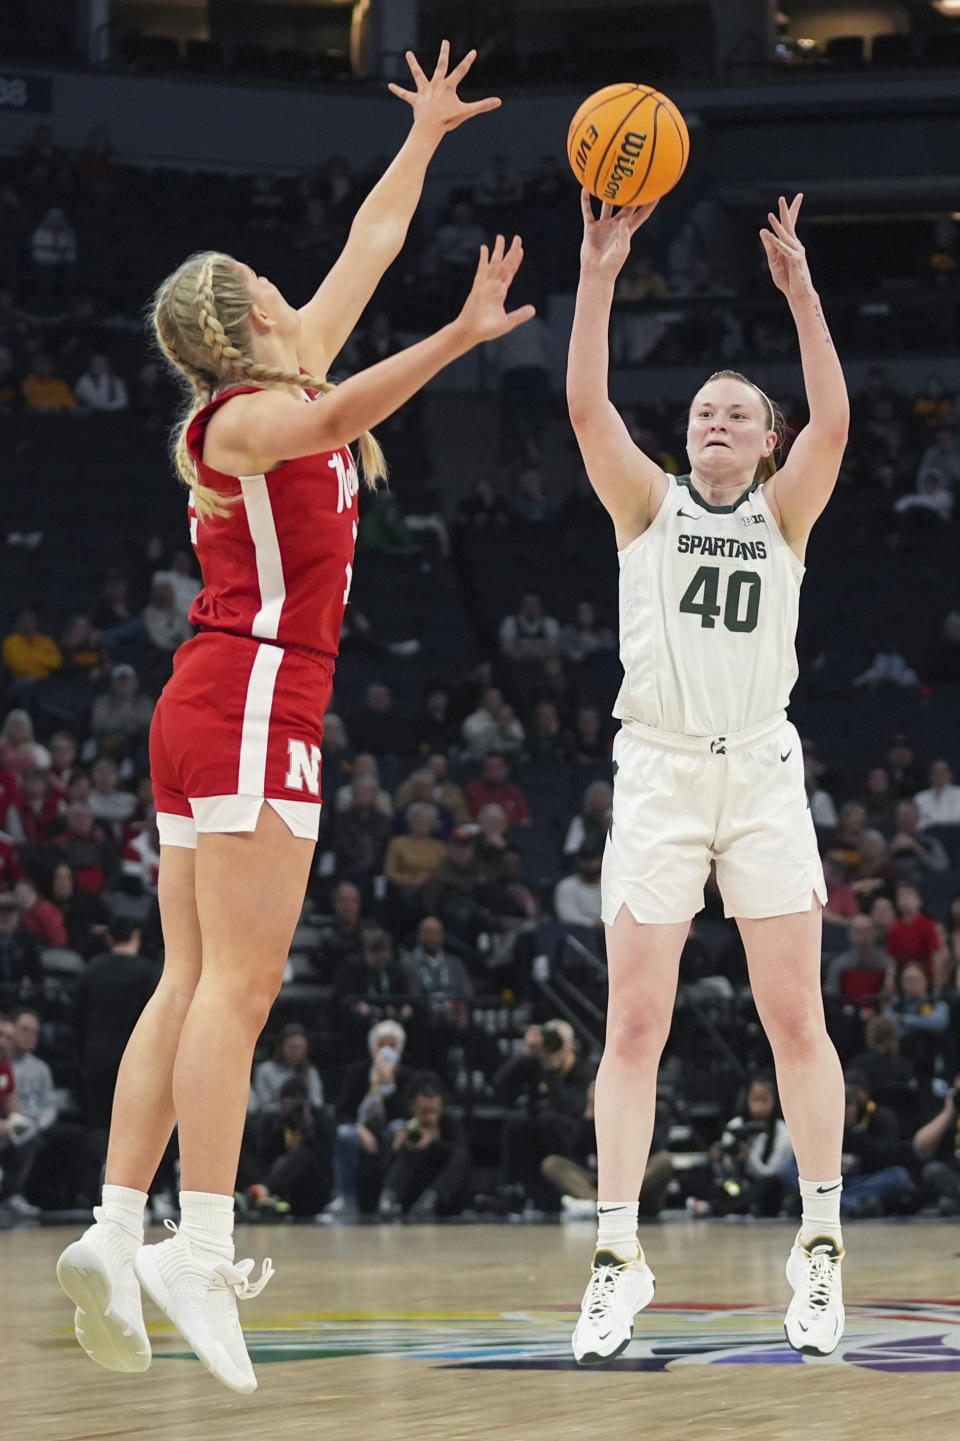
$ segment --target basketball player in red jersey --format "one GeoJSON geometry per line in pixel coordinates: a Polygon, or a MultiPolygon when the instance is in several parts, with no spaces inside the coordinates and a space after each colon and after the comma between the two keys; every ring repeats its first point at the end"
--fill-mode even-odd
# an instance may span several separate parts
{"type": "Polygon", "coordinates": [[[443,134],[500,101],[462,102],[456,92],[476,56],[473,51],[448,75],[449,45],[445,41],[431,79],[408,54],[416,90],[390,89],[413,107],[413,126],[397,157],[359,210],[342,254],[307,306],[295,311],[270,281],[225,254],[193,255],[159,288],[153,318],[159,345],[191,390],[191,406],[176,440],[176,464],[190,488],[190,524],[205,583],[190,615],[200,633],[182,647],[156,710],[151,736],[151,765],[161,843],[159,897],[165,944],[164,974],[129,1043],[117,1079],[103,1198],[93,1226],[61,1255],[57,1276],[76,1305],[76,1336],[91,1358],[110,1369],[141,1372],[151,1361],[139,1290],[143,1286],[213,1375],[240,1394],[257,1388],[237,1316],[237,1298],[257,1294],[273,1271],[268,1261],[252,1283],[253,1261],[233,1262],[233,1195],[254,1047],[280,987],[291,938],[299,916],[319,826],[321,730],[351,578],[356,531],[358,476],[349,445],[358,438],[368,484],[384,473],[383,457],[369,433],[453,359],[531,318],[533,307],[505,312],[506,293],[522,259],[520,241],[483,248],[473,287],[457,320],[332,390],[324,376],[404,241],[431,158],[443,134]],[[176,1122],[182,1166],[181,1227],[160,1245],[142,1246],[146,1193],[176,1122]]]}

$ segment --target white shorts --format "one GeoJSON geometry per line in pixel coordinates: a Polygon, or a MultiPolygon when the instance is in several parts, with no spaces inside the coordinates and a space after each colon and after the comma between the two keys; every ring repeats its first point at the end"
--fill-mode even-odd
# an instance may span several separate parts
{"type": "Polygon", "coordinates": [[[704,905],[703,890],[713,860],[726,916],[757,919],[810,910],[813,894],[825,905],[826,888],[812,819],[805,792],[803,759],[798,731],[782,714],[733,736],[709,738],[667,734],[633,722],[623,725],[614,741],[614,796],[611,826],[602,861],[602,921],[611,926],[624,904],[638,923],[661,924],[689,921],[704,905]]]}
{"type": "Polygon", "coordinates": [[[222,796],[191,798],[189,804],[192,812],[190,816],[161,811],[156,814],[160,845],[197,849],[197,833],[252,833],[256,828],[262,806],[266,803],[278,813],[294,836],[315,841],[318,837],[321,808],[319,804],[260,797],[227,795],[222,796]]]}

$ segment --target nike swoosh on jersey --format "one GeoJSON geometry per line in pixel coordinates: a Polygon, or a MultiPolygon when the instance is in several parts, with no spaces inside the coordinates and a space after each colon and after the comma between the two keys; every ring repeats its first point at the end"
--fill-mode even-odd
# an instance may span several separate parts
{"type": "Polygon", "coordinates": [[[702,515],[691,515],[687,513],[681,508],[676,513],[678,517],[684,518],[689,520],[698,521],[703,518],[702,515]]]}
{"type": "Polygon", "coordinates": [[[781,762],[785,762],[789,758],[792,753],[792,748],[785,754],[781,754],[780,758],[781,762]]]}

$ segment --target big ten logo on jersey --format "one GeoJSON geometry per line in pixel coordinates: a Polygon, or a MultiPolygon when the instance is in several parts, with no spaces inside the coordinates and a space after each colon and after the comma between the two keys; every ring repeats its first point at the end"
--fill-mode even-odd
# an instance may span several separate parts
{"type": "Polygon", "coordinates": [[[292,790],[301,791],[305,789],[313,796],[320,796],[321,751],[319,746],[288,738],[288,768],[284,783],[285,787],[292,790]]]}
{"type": "Polygon", "coordinates": [[[338,514],[351,508],[359,488],[358,473],[352,455],[348,452],[335,452],[328,460],[329,467],[335,471],[338,479],[338,499],[337,510],[338,514]]]}

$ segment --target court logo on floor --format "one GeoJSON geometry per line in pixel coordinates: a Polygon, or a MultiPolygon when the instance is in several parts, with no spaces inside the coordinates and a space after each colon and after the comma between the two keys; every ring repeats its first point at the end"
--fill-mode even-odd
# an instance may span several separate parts
{"type": "MultiPolygon", "coordinates": [[[[608,1369],[638,1371],[673,1371],[687,1365],[848,1365],[885,1372],[960,1372],[960,1301],[882,1302],[848,1308],[845,1337],[831,1358],[807,1358],[794,1352],[784,1340],[782,1308],[709,1305],[654,1306],[645,1310],[630,1348],[608,1369]]],[[[546,1372],[577,1369],[569,1348],[575,1310],[542,1309],[519,1312],[343,1313],[308,1313],[284,1316],[244,1331],[253,1363],[330,1360],[362,1355],[413,1359],[460,1369],[546,1372]]],[[[161,1340],[156,1359],[193,1359],[188,1352],[165,1349],[161,1340]]]]}

